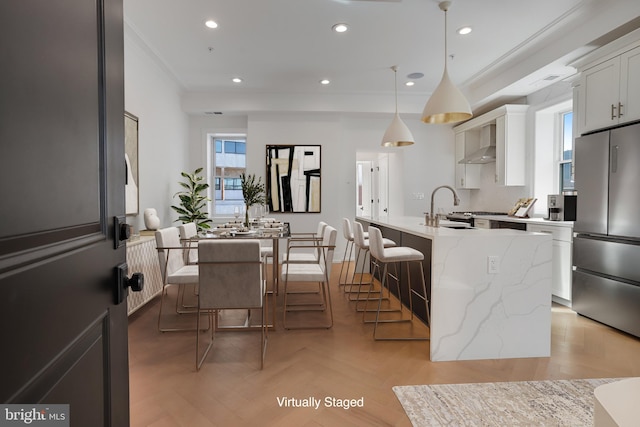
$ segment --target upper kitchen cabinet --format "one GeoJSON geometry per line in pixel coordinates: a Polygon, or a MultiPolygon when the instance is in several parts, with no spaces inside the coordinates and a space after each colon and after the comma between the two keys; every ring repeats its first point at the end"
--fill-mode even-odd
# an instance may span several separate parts
{"type": "Polygon", "coordinates": [[[576,65],[581,74],[577,100],[578,110],[578,127],[579,135],[629,122],[640,120],[640,40],[630,41],[630,38],[639,38],[640,34],[634,32],[601,48],[579,61],[576,65]]]}
{"type": "Polygon", "coordinates": [[[479,146],[479,132],[467,131],[469,132],[460,132],[455,134],[455,177],[456,187],[462,189],[476,189],[480,188],[481,164],[469,164],[462,162],[472,150],[477,150],[479,146]]]}
{"type": "Polygon", "coordinates": [[[454,131],[456,135],[456,185],[460,188],[479,188],[475,186],[470,186],[470,176],[468,168],[472,167],[472,173],[474,177],[478,166],[485,164],[489,167],[495,167],[495,181],[498,185],[509,186],[520,186],[525,185],[525,168],[526,160],[525,156],[526,120],[527,105],[514,105],[508,104],[477,117],[455,127],[454,131]],[[471,146],[478,146],[478,153],[470,153],[469,146],[465,147],[466,154],[462,163],[467,169],[460,168],[461,147],[469,144],[471,139],[471,146]],[[462,171],[466,172],[466,180],[461,182],[462,171]],[[467,185],[460,185],[463,182],[467,185]]]}

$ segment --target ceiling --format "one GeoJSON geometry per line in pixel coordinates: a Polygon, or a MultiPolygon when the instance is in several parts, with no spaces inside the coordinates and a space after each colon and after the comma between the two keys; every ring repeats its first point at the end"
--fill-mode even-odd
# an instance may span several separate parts
{"type": "MultiPolygon", "coordinates": [[[[375,110],[377,102],[386,103],[385,111],[393,110],[394,77],[390,66],[398,65],[398,89],[403,111],[418,113],[441,78],[444,62],[444,16],[436,0],[124,0],[125,31],[173,76],[184,91],[185,109],[189,112],[221,111],[228,112],[268,110],[268,99],[278,98],[275,109],[295,109],[296,102],[308,109],[332,107],[311,107],[310,99],[332,99],[341,106],[360,99],[359,106],[335,107],[344,110],[375,110]],[[404,86],[409,73],[424,73],[412,88],[404,86]],[[350,31],[340,34],[331,31],[335,23],[347,23],[350,31]],[[204,24],[207,19],[216,20],[219,28],[209,29],[204,24]],[[332,82],[324,87],[318,82],[325,78],[332,82]],[[242,83],[232,83],[233,76],[243,78],[242,83]]],[[[575,73],[568,63],[611,39],[639,26],[640,1],[634,0],[453,0],[448,13],[448,67],[451,78],[465,92],[475,109],[499,98],[521,97],[575,73]],[[468,36],[457,35],[456,29],[469,25],[473,30],[468,36]]]]}

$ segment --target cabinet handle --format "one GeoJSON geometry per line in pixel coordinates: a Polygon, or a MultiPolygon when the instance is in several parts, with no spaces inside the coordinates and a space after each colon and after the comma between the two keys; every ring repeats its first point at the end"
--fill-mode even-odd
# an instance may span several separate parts
{"type": "Polygon", "coordinates": [[[623,104],[622,105],[619,101],[618,106],[618,116],[619,118],[623,116],[623,114],[622,110],[623,104]]]}
{"type": "Polygon", "coordinates": [[[614,104],[611,104],[611,120],[614,120],[616,117],[615,112],[616,108],[614,104]]]}

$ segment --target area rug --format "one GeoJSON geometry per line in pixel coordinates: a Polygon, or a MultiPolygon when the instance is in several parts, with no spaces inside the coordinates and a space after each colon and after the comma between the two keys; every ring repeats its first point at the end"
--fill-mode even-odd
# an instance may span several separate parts
{"type": "Polygon", "coordinates": [[[392,388],[414,427],[431,426],[483,426],[549,426],[576,427],[593,426],[594,390],[597,386],[619,380],[618,378],[597,379],[560,380],[440,385],[431,385],[397,386],[392,388]]]}

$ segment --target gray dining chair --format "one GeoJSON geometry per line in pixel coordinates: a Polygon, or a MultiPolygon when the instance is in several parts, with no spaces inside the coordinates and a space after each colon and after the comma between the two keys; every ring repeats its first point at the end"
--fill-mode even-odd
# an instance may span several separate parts
{"type": "Polygon", "coordinates": [[[259,309],[261,314],[261,323],[260,368],[263,369],[267,342],[267,324],[266,315],[268,311],[262,259],[259,240],[253,239],[232,239],[228,240],[203,240],[198,244],[199,272],[199,287],[197,313],[196,354],[196,370],[199,370],[214,343],[214,334],[217,327],[218,314],[219,310],[242,309],[250,310],[259,309]],[[210,341],[202,356],[199,356],[200,340],[200,318],[201,312],[207,314],[209,319],[210,341]]]}

